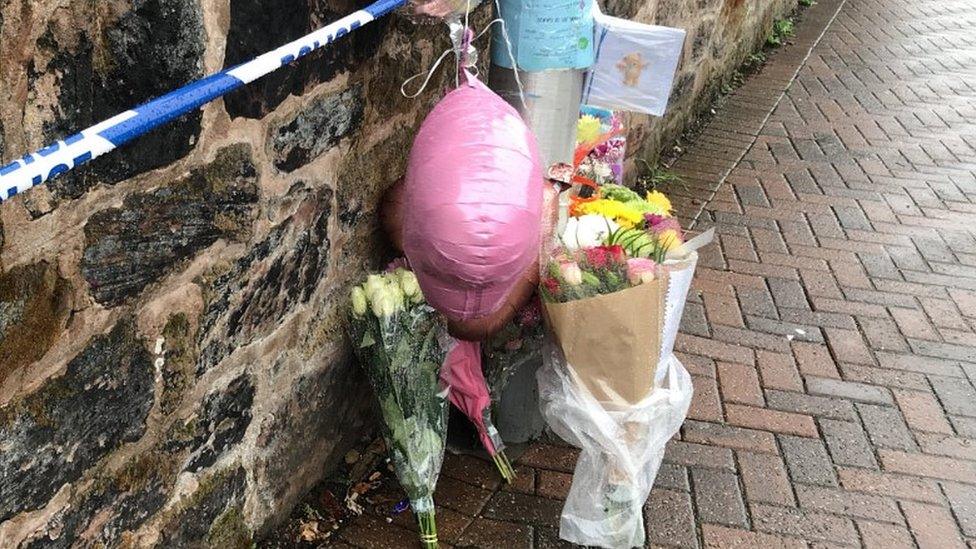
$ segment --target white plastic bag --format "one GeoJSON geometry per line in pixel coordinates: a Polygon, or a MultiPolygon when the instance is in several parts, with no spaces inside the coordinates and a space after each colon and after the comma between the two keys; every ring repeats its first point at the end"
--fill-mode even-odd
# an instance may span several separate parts
{"type": "MultiPolygon", "coordinates": [[[[688,259],[674,261],[670,260],[666,261],[665,265],[671,267],[684,267],[671,269],[665,305],[660,354],[656,379],[657,386],[662,383],[668,372],[668,359],[672,357],[675,343],[687,298],[693,280],[698,258],[696,251],[688,259]]],[[[706,233],[706,241],[711,241],[711,233],[706,233]]]]}
{"type": "Polygon", "coordinates": [[[613,548],[643,547],[645,539],[643,508],[663,458],[666,443],[679,429],[687,413],[693,390],[690,375],[672,354],[666,362],[667,387],[658,387],[642,402],[617,408],[595,400],[582,384],[574,380],[572,372],[562,359],[558,345],[547,341],[544,367],[537,373],[544,417],[557,435],[582,450],[575,469],[571,488],[561,514],[560,537],[575,544],[613,548]]]}
{"type": "Polygon", "coordinates": [[[665,112],[677,67],[681,57],[686,34],[685,30],[644,24],[601,14],[594,3],[594,20],[595,24],[594,43],[595,60],[588,73],[581,103],[617,110],[643,113],[660,116],[665,112]]]}

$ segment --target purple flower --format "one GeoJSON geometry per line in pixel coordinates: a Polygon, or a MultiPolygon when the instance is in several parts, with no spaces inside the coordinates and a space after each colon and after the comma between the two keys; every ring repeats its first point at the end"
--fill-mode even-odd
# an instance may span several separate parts
{"type": "Polygon", "coordinates": [[[651,213],[645,213],[644,216],[646,222],[649,227],[653,227],[658,224],[668,219],[663,216],[657,214],[651,213]]]}
{"type": "Polygon", "coordinates": [[[531,327],[539,324],[542,320],[541,302],[537,295],[536,297],[520,309],[517,316],[518,322],[521,327],[531,327]]]}
{"type": "Polygon", "coordinates": [[[647,226],[650,231],[657,234],[660,234],[668,230],[675,230],[679,236],[681,233],[680,221],[672,217],[666,217],[652,213],[645,213],[644,215],[647,226]]]}

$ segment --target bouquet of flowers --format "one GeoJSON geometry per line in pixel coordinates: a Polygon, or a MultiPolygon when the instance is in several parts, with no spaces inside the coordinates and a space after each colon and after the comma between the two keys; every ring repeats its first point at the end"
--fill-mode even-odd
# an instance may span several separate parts
{"type": "Polygon", "coordinates": [[[577,144],[585,153],[577,167],[577,173],[600,184],[611,183],[623,183],[623,165],[626,147],[626,136],[622,134],[623,126],[618,114],[608,109],[583,105],[577,126],[577,144]]]}
{"type": "Polygon", "coordinates": [[[674,341],[697,260],[696,248],[710,239],[708,235],[686,242],[666,196],[654,190],[643,197],[623,186],[604,183],[590,198],[573,197],[565,225],[542,270],[540,291],[551,336],[544,347],[544,366],[538,373],[544,415],[554,432],[582,450],[561,519],[561,537],[576,544],[607,547],[643,546],[645,536],[642,510],[661,462],[666,441],[677,432],[687,412],[692,392],[690,377],[673,355],[674,341]]]}
{"type": "Polygon", "coordinates": [[[531,300],[519,310],[515,316],[502,330],[495,334],[483,344],[482,348],[484,369],[493,404],[497,404],[504,389],[515,372],[525,364],[542,361],[543,328],[540,299],[534,295],[531,300]]]}
{"type": "Polygon", "coordinates": [[[515,477],[515,471],[504,451],[505,445],[493,422],[491,415],[491,395],[482,367],[482,351],[480,342],[456,340],[456,344],[448,355],[441,375],[442,379],[450,389],[450,402],[471,421],[477,431],[480,441],[501,475],[506,482],[511,483],[515,477]]]}
{"type": "Polygon", "coordinates": [[[409,498],[418,520],[422,546],[437,548],[437,535],[433,494],[443,460],[447,426],[447,390],[440,381],[439,374],[450,345],[443,317],[426,304],[416,278],[411,271],[401,268],[382,274],[370,274],[364,284],[353,287],[350,294],[351,310],[349,329],[354,348],[372,385],[380,406],[383,422],[383,432],[397,476],[409,498]]]}

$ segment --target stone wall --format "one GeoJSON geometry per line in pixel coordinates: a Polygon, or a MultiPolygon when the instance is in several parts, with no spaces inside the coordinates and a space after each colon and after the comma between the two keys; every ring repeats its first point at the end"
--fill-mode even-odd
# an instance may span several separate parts
{"type": "MultiPolygon", "coordinates": [[[[413,133],[437,97],[435,84],[417,101],[399,95],[401,81],[429,66],[446,45],[442,30],[393,16],[368,26],[306,58],[77,171],[0,205],[0,547],[247,545],[248,538],[288,512],[289,506],[367,432],[372,422],[369,393],[344,341],[341,307],[347,285],[390,257],[374,215],[380,195],[402,172],[413,133]]],[[[0,3],[0,152],[3,162],[187,82],[272,48],[358,7],[353,1],[277,0],[10,0],[0,3]]],[[[795,0],[613,0],[608,12],[688,28],[690,34],[670,116],[657,121],[632,116],[632,140],[651,155],[688,120],[713,82],[741,60],[795,0]]],[[[486,5],[474,17],[479,28],[491,17],[486,5]]]]}

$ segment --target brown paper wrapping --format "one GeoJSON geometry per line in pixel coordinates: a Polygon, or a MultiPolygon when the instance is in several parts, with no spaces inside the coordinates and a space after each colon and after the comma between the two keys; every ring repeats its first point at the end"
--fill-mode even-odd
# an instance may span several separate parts
{"type": "Polygon", "coordinates": [[[599,402],[607,404],[635,404],[647,397],[654,387],[655,373],[660,352],[665,300],[668,286],[667,274],[652,281],[613,293],[562,303],[545,303],[546,317],[573,373],[599,402]]]}

